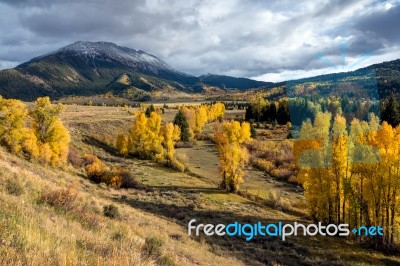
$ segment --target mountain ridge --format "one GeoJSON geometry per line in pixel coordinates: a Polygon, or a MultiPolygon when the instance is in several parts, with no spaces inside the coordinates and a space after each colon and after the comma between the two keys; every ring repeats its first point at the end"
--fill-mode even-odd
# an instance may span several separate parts
{"type": "MultiPolygon", "coordinates": [[[[126,91],[135,92],[128,95],[136,95],[130,100],[141,100],[144,95],[146,99],[155,92],[172,96],[178,93],[200,93],[212,86],[222,89],[231,89],[220,83],[206,84],[200,78],[178,71],[159,58],[143,51],[120,46],[110,42],[98,42],[78,41],[54,51],[34,58],[11,69],[0,71],[0,94],[6,97],[18,98],[24,100],[33,100],[40,96],[50,96],[56,99],[67,96],[84,96],[101,94],[109,92],[119,95],[127,95],[126,91]],[[127,82],[120,82],[124,76],[127,82]]],[[[247,80],[247,86],[242,84],[240,89],[248,89],[255,84],[264,85],[269,83],[259,82],[255,83],[251,80],[247,80]]]]}
{"type": "MultiPolygon", "coordinates": [[[[13,68],[0,71],[0,95],[7,98],[15,98],[30,101],[42,96],[49,96],[55,99],[71,96],[90,96],[111,93],[129,100],[138,101],[148,100],[157,95],[169,98],[184,94],[189,95],[195,93],[225,93],[231,91],[245,91],[251,89],[267,90],[285,85],[285,82],[274,83],[214,74],[203,75],[198,77],[176,70],[164,61],[155,56],[142,51],[125,47],[109,42],[100,42],[78,41],[46,54],[34,58],[13,68]]],[[[376,64],[360,69],[344,73],[334,73],[301,79],[296,82],[305,82],[323,80],[331,83],[345,75],[354,75],[363,70],[375,70],[379,93],[383,98],[393,93],[400,95],[400,59],[376,64]]]]}

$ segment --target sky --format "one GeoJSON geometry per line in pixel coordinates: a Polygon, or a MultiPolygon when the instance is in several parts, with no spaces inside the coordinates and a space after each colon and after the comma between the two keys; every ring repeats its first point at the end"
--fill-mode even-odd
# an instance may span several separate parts
{"type": "Polygon", "coordinates": [[[12,68],[37,56],[50,52],[77,41],[105,41],[144,51],[158,57],[180,71],[197,76],[208,73],[251,78],[260,80],[277,82],[322,74],[352,70],[372,64],[400,58],[400,0],[383,1],[365,0],[307,0],[303,1],[273,0],[269,1],[255,0],[244,1],[236,0],[211,1],[207,0],[183,0],[179,1],[167,0],[72,0],[68,1],[56,0],[0,0],[0,69],[12,68]]]}

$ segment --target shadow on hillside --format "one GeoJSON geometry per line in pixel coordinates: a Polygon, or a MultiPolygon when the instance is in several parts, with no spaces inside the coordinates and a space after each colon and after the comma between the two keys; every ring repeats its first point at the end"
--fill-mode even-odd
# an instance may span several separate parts
{"type": "Polygon", "coordinates": [[[115,156],[119,156],[116,150],[110,145],[106,144],[106,143],[91,136],[86,135],[86,136],[83,137],[83,142],[86,144],[97,147],[110,154],[111,155],[115,156]]]}
{"type": "MultiPolygon", "coordinates": [[[[247,265],[273,265],[277,264],[288,265],[348,265],[349,260],[367,262],[372,265],[377,263],[391,265],[395,265],[396,262],[386,258],[385,261],[378,261],[377,257],[370,256],[366,257],[364,252],[363,257],[358,257],[351,253],[346,257],[335,253],[333,246],[337,247],[339,240],[334,238],[310,237],[301,236],[297,237],[289,237],[283,242],[280,237],[267,237],[257,236],[250,241],[246,241],[244,236],[233,237],[225,236],[219,237],[215,236],[207,237],[202,233],[198,236],[193,236],[194,239],[200,242],[204,241],[208,243],[211,251],[218,255],[224,256],[228,252],[233,256],[242,261],[247,265]]],[[[211,224],[216,225],[221,223],[226,225],[234,222],[255,224],[260,221],[264,224],[271,223],[277,224],[278,222],[287,223],[292,223],[295,221],[285,220],[267,220],[256,216],[242,215],[233,212],[221,210],[198,209],[196,206],[179,206],[175,204],[165,204],[134,199],[129,200],[123,200],[124,203],[141,210],[163,217],[180,225],[186,230],[190,220],[196,219],[195,225],[200,224],[211,224]]],[[[191,187],[187,188],[180,187],[179,190],[208,193],[221,193],[221,190],[209,188],[200,189],[191,187]]],[[[171,192],[176,191],[176,187],[155,187],[153,188],[171,192]]],[[[350,251],[353,246],[342,241],[340,244],[342,249],[350,251]]]]}
{"type": "MultiPolygon", "coordinates": [[[[247,241],[242,237],[230,237],[226,236],[220,237],[206,237],[202,232],[199,237],[193,236],[198,241],[205,241],[211,246],[210,250],[218,255],[222,255],[227,251],[233,252],[232,255],[246,263],[246,265],[254,265],[280,263],[286,265],[301,265],[308,252],[306,248],[300,247],[295,247],[291,241],[282,241],[275,237],[259,237],[251,241],[247,241]]],[[[261,220],[258,217],[237,215],[230,212],[222,211],[200,210],[187,206],[178,206],[174,204],[169,205],[151,202],[134,200],[130,200],[125,202],[135,208],[161,216],[178,223],[187,230],[187,224],[192,219],[196,219],[195,224],[205,224],[210,223],[215,225],[220,223],[227,224],[237,221],[241,223],[256,223],[261,220]]],[[[268,221],[271,222],[279,222],[277,221],[268,221]]],[[[303,265],[307,265],[305,262],[303,265]]]]}
{"type": "Polygon", "coordinates": [[[152,189],[154,189],[162,191],[167,191],[171,190],[180,192],[195,193],[214,194],[224,194],[228,195],[231,194],[227,192],[216,187],[198,187],[192,186],[194,187],[186,186],[178,186],[170,185],[172,186],[167,186],[163,185],[165,186],[151,186],[152,189]]]}

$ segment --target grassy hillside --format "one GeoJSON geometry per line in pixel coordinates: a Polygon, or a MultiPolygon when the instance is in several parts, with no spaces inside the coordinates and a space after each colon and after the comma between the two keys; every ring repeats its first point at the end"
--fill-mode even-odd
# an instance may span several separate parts
{"type": "Polygon", "coordinates": [[[183,228],[158,216],[127,205],[121,198],[126,198],[128,193],[123,193],[92,184],[74,173],[73,169],[57,170],[43,167],[34,163],[30,163],[1,151],[0,168],[0,217],[1,221],[0,234],[0,264],[5,265],[165,265],[191,264],[201,260],[206,266],[216,262],[222,265],[241,265],[235,259],[226,259],[215,255],[208,250],[208,245],[190,239],[186,236],[183,228]],[[111,218],[104,216],[103,208],[112,204],[118,208],[121,217],[111,218]]]}

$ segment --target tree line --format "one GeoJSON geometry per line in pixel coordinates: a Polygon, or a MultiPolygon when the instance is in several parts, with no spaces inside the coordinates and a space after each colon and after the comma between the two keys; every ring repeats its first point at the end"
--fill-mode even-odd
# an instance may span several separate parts
{"type": "Polygon", "coordinates": [[[175,117],[173,122],[163,123],[160,112],[152,105],[138,113],[131,129],[128,133],[119,133],[116,140],[116,148],[119,153],[124,156],[131,155],[146,159],[151,159],[165,164],[179,170],[184,171],[184,165],[175,158],[175,145],[178,140],[188,141],[194,138],[196,134],[200,133],[206,123],[214,121],[223,117],[225,109],[223,103],[217,103],[212,105],[205,105],[189,107],[184,106],[180,107],[178,112],[175,117]]]}
{"type": "Polygon", "coordinates": [[[376,248],[390,246],[395,243],[399,226],[400,160],[400,126],[393,127],[385,121],[380,125],[378,117],[370,113],[368,122],[359,120],[354,118],[348,127],[345,117],[338,114],[333,118],[331,112],[318,112],[313,122],[309,120],[303,122],[300,131],[300,139],[295,141],[294,154],[301,169],[298,178],[303,185],[310,212],[314,219],[326,223],[348,223],[352,229],[361,226],[379,226],[384,227],[384,235],[367,239],[373,242],[376,248]]]}
{"type": "Polygon", "coordinates": [[[238,190],[240,185],[243,181],[243,168],[248,160],[248,155],[247,151],[242,144],[251,138],[250,124],[246,122],[241,123],[237,121],[222,121],[225,110],[225,105],[219,102],[214,104],[203,104],[199,106],[181,106],[175,116],[173,122],[163,123],[160,114],[154,106],[149,106],[138,114],[129,133],[125,134],[118,134],[116,141],[116,148],[120,154],[125,156],[129,154],[142,158],[155,160],[182,171],[185,171],[185,166],[175,158],[175,145],[177,141],[190,141],[196,138],[196,135],[201,133],[206,123],[215,122],[213,134],[216,145],[219,152],[219,166],[221,178],[220,187],[230,192],[234,192],[238,190]]]}
{"type": "Polygon", "coordinates": [[[290,121],[289,109],[288,100],[287,98],[282,98],[278,101],[269,101],[265,99],[260,95],[256,95],[250,102],[246,110],[245,117],[245,121],[267,122],[272,123],[285,124],[290,121]]]}

